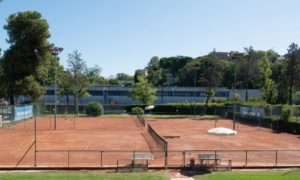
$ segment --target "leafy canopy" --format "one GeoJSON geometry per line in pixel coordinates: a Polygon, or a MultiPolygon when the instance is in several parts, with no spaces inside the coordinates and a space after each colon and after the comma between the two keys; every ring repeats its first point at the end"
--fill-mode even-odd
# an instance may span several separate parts
{"type": "Polygon", "coordinates": [[[130,97],[135,101],[140,101],[144,104],[151,104],[157,99],[155,96],[155,94],[157,90],[155,87],[154,89],[152,83],[149,83],[147,79],[146,79],[142,76],[138,76],[137,78],[139,82],[135,83],[134,88],[129,90],[130,94],[129,97],[130,97]]]}
{"type": "Polygon", "coordinates": [[[48,49],[53,46],[53,44],[49,44],[47,40],[51,36],[48,30],[49,29],[49,25],[45,19],[42,19],[41,13],[34,11],[28,11],[24,12],[18,12],[10,15],[4,28],[7,32],[8,36],[7,43],[10,43],[10,48],[4,52],[3,68],[4,72],[4,83],[6,87],[6,92],[10,97],[10,102],[13,106],[14,102],[13,96],[19,94],[28,95],[37,100],[43,97],[46,89],[41,87],[38,82],[41,78],[47,77],[48,70],[47,70],[50,65],[49,59],[52,57],[48,49]]]}

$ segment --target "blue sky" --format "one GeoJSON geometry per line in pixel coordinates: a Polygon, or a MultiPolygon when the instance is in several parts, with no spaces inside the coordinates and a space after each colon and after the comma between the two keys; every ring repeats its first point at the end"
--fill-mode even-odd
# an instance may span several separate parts
{"type": "Polygon", "coordinates": [[[257,0],[246,1],[236,0],[108,0],[53,0],[49,1],[43,0],[4,0],[0,4],[0,47],[4,50],[10,46],[6,43],[7,33],[3,28],[9,15],[20,11],[35,10],[41,13],[48,22],[50,26],[51,37],[49,41],[59,47],[63,47],[64,51],[60,54],[61,64],[67,67],[67,55],[77,49],[90,68],[96,64],[102,68],[102,76],[107,77],[121,72],[133,75],[135,70],[144,68],[153,56],[166,57],[181,55],[186,56],[196,57],[208,54],[214,47],[218,51],[226,52],[232,50],[243,51],[243,47],[253,46],[255,50],[267,50],[272,48],[280,54],[285,54],[288,47],[292,42],[299,43],[300,33],[299,12],[300,0],[257,0]]]}

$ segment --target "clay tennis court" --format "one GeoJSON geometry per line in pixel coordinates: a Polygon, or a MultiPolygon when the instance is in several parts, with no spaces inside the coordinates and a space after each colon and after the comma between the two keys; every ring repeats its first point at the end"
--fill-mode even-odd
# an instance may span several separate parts
{"type": "MultiPolygon", "coordinates": [[[[51,167],[59,166],[82,167],[116,166],[116,159],[126,159],[131,158],[133,153],[140,154],[155,154],[155,158],[152,163],[153,166],[163,166],[166,160],[165,154],[147,131],[147,124],[150,124],[156,132],[168,142],[167,165],[183,166],[190,163],[188,159],[196,158],[198,154],[205,153],[221,153],[222,157],[232,158],[233,166],[252,165],[292,165],[300,164],[300,151],[294,151],[300,148],[300,136],[291,134],[274,132],[268,129],[242,124],[237,125],[237,136],[227,137],[223,137],[222,144],[222,152],[220,151],[220,137],[207,135],[206,131],[215,127],[221,127],[232,128],[232,120],[220,119],[216,123],[214,119],[206,119],[180,118],[176,119],[168,118],[145,118],[146,122],[146,127],[141,127],[136,117],[122,118],[94,118],[90,117],[62,118],[57,118],[56,129],[54,131],[54,118],[38,118],[36,124],[37,142],[36,146],[37,152],[37,166],[40,167],[46,166],[51,167]],[[274,150],[286,150],[284,151],[272,151],[274,150]]],[[[0,130],[0,166],[15,166],[20,160],[34,141],[35,134],[34,127],[34,119],[11,127],[7,129],[0,130]]],[[[18,166],[34,166],[34,144],[18,166]]]]}

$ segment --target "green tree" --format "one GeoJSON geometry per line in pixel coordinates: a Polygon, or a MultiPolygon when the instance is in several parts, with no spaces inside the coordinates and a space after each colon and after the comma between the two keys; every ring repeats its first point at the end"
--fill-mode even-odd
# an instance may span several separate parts
{"type": "Polygon", "coordinates": [[[149,61],[147,68],[148,72],[147,80],[148,79],[153,85],[158,86],[160,81],[162,78],[162,73],[161,69],[159,65],[159,57],[155,56],[154,56],[150,59],[150,63],[149,61]]]}
{"type": "Polygon", "coordinates": [[[269,104],[275,104],[276,102],[276,86],[275,82],[271,79],[267,79],[264,86],[262,86],[262,88],[260,90],[262,97],[262,99],[266,101],[269,104]]]}
{"type": "Polygon", "coordinates": [[[100,73],[102,72],[102,68],[97,65],[93,66],[95,67],[87,68],[89,67],[85,68],[84,72],[85,76],[86,74],[89,80],[89,83],[94,84],[96,84],[98,80],[99,77],[100,79],[100,73]]]}
{"type": "Polygon", "coordinates": [[[286,58],[284,62],[284,66],[282,74],[282,85],[288,87],[289,95],[289,105],[292,105],[293,99],[293,94],[299,86],[300,76],[300,57],[298,45],[294,43],[293,43],[289,46],[288,53],[284,56],[286,56],[286,58]]]}
{"type": "Polygon", "coordinates": [[[67,71],[71,74],[74,79],[73,81],[74,85],[73,87],[74,92],[75,110],[75,111],[77,115],[79,114],[78,110],[78,106],[79,98],[85,96],[89,96],[89,95],[85,88],[83,87],[90,84],[89,79],[85,73],[86,73],[86,62],[82,59],[81,58],[81,54],[76,50],[72,52],[74,53],[69,53],[67,63],[68,63],[68,67],[67,71]]]}
{"type": "Polygon", "coordinates": [[[272,70],[271,70],[269,61],[265,55],[259,62],[259,65],[261,69],[261,75],[260,79],[257,84],[260,89],[260,92],[262,96],[263,100],[270,104],[274,104],[276,101],[276,84],[270,77],[272,74],[272,70]]]}
{"type": "Polygon", "coordinates": [[[266,51],[266,54],[269,61],[274,62],[276,61],[279,56],[279,54],[275,51],[272,49],[270,49],[266,51]]]}
{"type": "Polygon", "coordinates": [[[66,71],[60,78],[60,82],[59,80],[58,84],[60,88],[60,89],[61,90],[56,93],[61,97],[66,96],[67,101],[67,105],[69,105],[69,95],[73,93],[74,91],[74,78],[70,72],[66,71]]]}
{"type": "Polygon", "coordinates": [[[120,85],[121,84],[119,80],[117,79],[110,79],[109,82],[109,84],[114,85],[120,85]]]}
{"type": "Polygon", "coordinates": [[[194,62],[194,60],[192,57],[184,56],[177,56],[175,57],[164,57],[160,59],[159,63],[162,70],[162,81],[160,81],[160,85],[161,85],[166,82],[166,77],[171,76],[175,78],[175,84],[179,86],[179,85],[181,86],[184,81],[185,80],[180,79],[179,72],[179,70],[189,63],[194,62]]]}
{"type": "Polygon", "coordinates": [[[134,81],[135,83],[140,82],[138,80],[138,76],[143,76],[143,74],[138,70],[136,70],[134,76],[134,81]]]}
{"type": "Polygon", "coordinates": [[[234,96],[236,101],[242,98],[241,97],[238,93],[237,93],[236,92],[234,96]]]}
{"type": "Polygon", "coordinates": [[[116,78],[117,79],[120,81],[120,80],[123,81],[130,80],[134,80],[134,77],[124,73],[117,73],[116,78]]]}
{"type": "Polygon", "coordinates": [[[264,87],[267,83],[268,80],[272,73],[272,71],[270,67],[270,64],[266,56],[265,56],[261,59],[263,60],[258,61],[260,69],[261,69],[260,71],[261,73],[260,80],[256,83],[259,88],[260,88],[264,87]]]}
{"type": "Polygon", "coordinates": [[[221,63],[223,67],[222,74],[222,79],[221,86],[230,89],[232,88],[232,84],[234,81],[234,73],[235,63],[231,61],[224,60],[220,60],[220,64],[221,63]]]}
{"type": "Polygon", "coordinates": [[[4,79],[4,73],[3,64],[3,60],[1,56],[1,48],[0,51],[0,98],[4,98],[6,95],[6,90],[4,82],[5,82],[4,79]]]}
{"type": "Polygon", "coordinates": [[[203,59],[207,58],[208,57],[204,57],[204,58],[197,60],[194,62],[187,63],[184,67],[179,70],[179,76],[181,80],[181,86],[195,86],[195,79],[196,81],[196,86],[201,86],[197,80],[195,78],[195,72],[196,74],[196,78],[199,77],[200,73],[199,70],[196,70],[192,68],[194,67],[198,67],[200,63],[203,59]]]}
{"type": "Polygon", "coordinates": [[[140,101],[144,104],[151,104],[157,99],[155,95],[155,94],[157,90],[155,87],[154,89],[152,83],[149,83],[147,79],[146,80],[143,76],[139,76],[137,77],[139,82],[134,84],[134,89],[130,89],[129,91],[130,93],[129,97],[130,97],[135,101],[140,101]]]}
{"type": "Polygon", "coordinates": [[[255,52],[252,46],[248,47],[250,48],[244,48],[246,52],[244,56],[240,57],[238,58],[240,58],[238,66],[238,68],[240,76],[246,87],[246,101],[248,101],[249,95],[248,91],[249,87],[249,83],[253,83],[260,78],[261,70],[259,66],[258,59],[255,54],[255,52]]]}
{"type": "Polygon", "coordinates": [[[202,113],[202,115],[205,115],[209,99],[209,97],[212,95],[211,90],[212,92],[212,87],[217,87],[221,83],[222,77],[222,71],[223,67],[218,58],[216,55],[216,51],[214,50],[210,55],[210,57],[205,59],[205,61],[202,61],[200,65],[200,72],[199,82],[205,86],[206,86],[207,90],[207,97],[204,109],[202,113]]]}
{"type": "Polygon", "coordinates": [[[128,81],[124,81],[123,84],[125,86],[133,86],[134,84],[132,82],[128,81]]]}
{"type": "Polygon", "coordinates": [[[270,80],[271,78],[274,82],[279,83],[280,79],[281,78],[284,65],[283,62],[277,61],[276,60],[273,64],[271,61],[270,66],[270,68],[272,72],[271,77],[270,75],[270,80]]]}
{"type": "Polygon", "coordinates": [[[136,107],[131,109],[132,113],[134,113],[138,114],[143,115],[144,111],[145,110],[140,107],[136,107]]]}
{"type": "Polygon", "coordinates": [[[264,57],[268,55],[267,54],[266,51],[258,50],[256,51],[254,51],[255,56],[254,54],[254,56],[259,60],[260,60],[264,57]]]}
{"type": "Polygon", "coordinates": [[[14,105],[14,95],[22,94],[23,95],[28,95],[37,100],[43,97],[46,90],[43,86],[42,88],[37,81],[47,75],[47,69],[50,64],[49,60],[51,57],[49,50],[53,45],[48,43],[48,39],[51,36],[48,30],[49,26],[46,20],[42,19],[42,15],[38,12],[27,11],[25,12],[19,12],[16,14],[11,14],[7,20],[7,24],[3,26],[6,31],[7,29],[8,36],[7,43],[10,43],[10,48],[4,52],[3,68],[4,72],[4,83],[7,88],[6,91],[10,98],[10,104],[14,105]]]}
{"type": "Polygon", "coordinates": [[[61,78],[64,74],[64,68],[61,64],[60,66],[60,58],[58,57],[54,58],[53,56],[50,61],[50,65],[44,70],[47,72],[46,75],[39,79],[38,82],[42,85],[48,85],[55,84],[55,67],[56,65],[57,77],[57,81],[58,85],[61,78]]]}
{"type": "Polygon", "coordinates": [[[100,77],[96,77],[94,80],[95,84],[99,85],[104,84],[109,84],[108,80],[103,77],[104,76],[98,76],[100,77]]]}

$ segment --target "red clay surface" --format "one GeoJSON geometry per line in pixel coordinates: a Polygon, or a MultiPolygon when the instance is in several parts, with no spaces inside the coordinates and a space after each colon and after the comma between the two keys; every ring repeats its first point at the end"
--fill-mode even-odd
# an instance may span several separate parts
{"type": "MultiPolygon", "coordinates": [[[[159,149],[147,134],[147,125],[143,129],[136,124],[136,118],[81,118],[57,118],[56,130],[54,130],[54,123],[53,118],[41,118],[37,120],[37,162],[37,166],[71,166],[101,166],[101,158],[103,166],[107,166],[116,165],[116,159],[127,159],[132,157],[133,151],[125,151],[128,150],[136,150],[135,154],[145,154],[154,153],[156,157],[151,164],[163,166],[165,161],[164,152],[154,152],[155,149],[159,149]],[[62,150],[64,151],[48,152],[50,151],[41,152],[41,150],[62,150]],[[77,150],[69,152],[65,150],[77,150]],[[140,150],[144,150],[144,152],[137,152],[140,150]],[[70,157],[68,162],[68,152],[70,157]]],[[[207,135],[205,132],[215,126],[215,121],[211,119],[195,119],[191,118],[177,119],[146,118],[146,122],[152,125],[155,131],[168,141],[168,165],[178,165],[189,164],[190,158],[196,158],[198,154],[214,154],[216,150],[220,150],[220,137],[207,135]],[[182,154],[185,149],[187,154],[182,154]]],[[[245,165],[246,161],[246,151],[241,150],[278,150],[283,149],[287,150],[300,149],[300,136],[284,133],[276,133],[271,130],[242,124],[238,124],[237,132],[237,136],[222,138],[222,152],[216,152],[224,158],[232,158],[233,165],[245,165]]],[[[34,120],[23,123],[13,126],[9,129],[0,130],[0,166],[15,166],[26,152],[34,140],[34,120]]],[[[276,161],[276,151],[247,151],[247,165],[275,165],[276,161]]],[[[300,165],[300,151],[277,151],[277,165],[300,165]]],[[[19,166],[34,166],[34,145],[25,157],[21,162],[19,166]]],[[[232,128],[232,120],[227,120],[219,119],[216,125],[218,127],[232,128]]]]}

